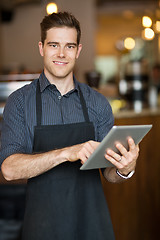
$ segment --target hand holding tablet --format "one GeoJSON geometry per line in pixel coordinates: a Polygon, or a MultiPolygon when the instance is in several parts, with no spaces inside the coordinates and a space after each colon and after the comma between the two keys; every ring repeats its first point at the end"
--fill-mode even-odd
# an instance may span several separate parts
{"type": "Polygon", "coordinates": [[[93,153],[88,159],[81,167],[80,169],[83,170],[93,169],[100,168],[113,167],[113,166],[109,161],[108,162],[104,156],[106,149],[109,148],[118,153],[118,149],[114,146],[117,141],[120,142],[127,150],[128,148],[128,143],[127,141],[128,137],[132,137],[136,145],[142,140],[145,135],[149,132],[152,127],[152,125],[127,125],[125,126],[113,126],[112,128],[102,141],[95,151],[93,153]]]}

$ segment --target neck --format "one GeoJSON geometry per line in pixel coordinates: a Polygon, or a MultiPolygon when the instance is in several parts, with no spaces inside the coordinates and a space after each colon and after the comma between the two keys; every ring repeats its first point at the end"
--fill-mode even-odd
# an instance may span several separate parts
{"type": "Polygon", "coordinates": [[[72,78],[72,80],[68,82],[68,81],[61,80],[59,79],[60,80],[53,82],[55,83],[51,83],[54,84],[57,88],[59,92],[60,92],[62,96],[69,92],[70,91],[74,88],[74,82],[72,78]]]}
{"type": "Polygon", "coordinates": [[[50,83],[55,85],[58,90],[61,94],[61,95],[65,95],[67,92],[71,91],[74,87],[73,74],[69,76],[67,76],[64,78],[59,78],[47,76],[47,75],[49,75],[44,72],[46,76],[50,83]]]}

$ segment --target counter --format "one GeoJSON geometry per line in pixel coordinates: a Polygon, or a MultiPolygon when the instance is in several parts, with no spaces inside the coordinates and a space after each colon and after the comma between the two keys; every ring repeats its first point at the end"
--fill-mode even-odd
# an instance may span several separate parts
{"type": "Polygon", "coordinates": [[[138,113],[137,113],[133,110],[123,110],[119,111],[116,113],[114,115],[116,122],[119,119],[135,118],[151,116],[155,116],[160,115],[160,108],[155,108],[151,109],[149,108],[145,108],[147,109],[143,109],[143,111],[142,111],[138,113]]]}

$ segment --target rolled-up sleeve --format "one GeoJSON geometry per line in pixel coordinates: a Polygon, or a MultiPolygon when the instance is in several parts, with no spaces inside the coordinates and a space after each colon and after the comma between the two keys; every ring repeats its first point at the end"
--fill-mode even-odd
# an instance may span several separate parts
{"type": "Polygon", "coordinates": [[[7,158],[9,156],[15,153],[25,153],[26,140],[25,139],[25,128],[24,107],[24,102],[22,92],[21,95],[19,91],[19,93],[15,92],[15,93],[10,95],[8,99],[4,110],[3,117],[2,125],[1,142],[0,160],[0,164],[2,164],[3,160],[7,158]]]}

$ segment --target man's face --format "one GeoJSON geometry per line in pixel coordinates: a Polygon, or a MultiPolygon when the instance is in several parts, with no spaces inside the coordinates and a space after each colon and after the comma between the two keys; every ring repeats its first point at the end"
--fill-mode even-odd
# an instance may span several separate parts
{"type": "Polygon", "coordinates": [[[79,56],[82,47],[81,44],[77,45],[77,32],[75,28],[62,27],[60,28],[57,27],[50,29],[47,31],[47,35],[43,45],[40,41],[39,46],[39,48],[41,56],[43,56],[44,60],[44,72],[49,81],[52,82],[52,78],[54,80],[60,79],[64,79],[67,77],[73,77],[73,70],[76,60],[79,56]]]}

